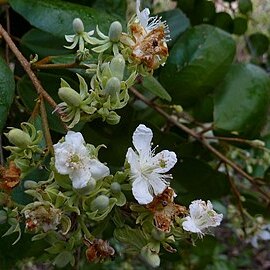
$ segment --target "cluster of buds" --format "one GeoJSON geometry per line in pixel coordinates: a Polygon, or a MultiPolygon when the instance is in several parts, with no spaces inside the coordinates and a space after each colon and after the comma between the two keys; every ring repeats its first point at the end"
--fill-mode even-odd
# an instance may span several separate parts
{"type": "Polygon", "coordinates": [[[43,136],[41,130],[37,131],[35,127],[31,124],[27,122],[23,122],[21,125],[21,129],[15,128],[11,128],[9,132],[5,134],[11,144],[15,146],[8,146],[4,148],[12,153],[9,157],[9,161],[13,161],[15,163],[16,167],[20,169],[22,173],[22,178],[31,167],[35,167],[40,161],[41,157],[44,153],[41,143],[43,136]]]}

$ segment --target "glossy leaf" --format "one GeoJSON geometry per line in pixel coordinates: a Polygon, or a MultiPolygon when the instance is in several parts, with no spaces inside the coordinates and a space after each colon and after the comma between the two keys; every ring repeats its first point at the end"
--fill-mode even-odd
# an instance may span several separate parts
{"type": "Polygon", "coordinates": [[[270,42],[268,37],[265,35],[261,33],[254,33],[248,37],[248,42],[249,40],[248,46],[249,50],[253,55],[258,56],[262,55],[268,50],[270,42]]]}
{"type": "Polygon", "coordinates": [[[160,76],[160,81],[172,97],[175,103],[185,106],[190,105],[213,90],[218,82],[224,77],[233,59],[235,51],[235,43],[231,37],[225,32],[219,29],[209,25],[201,25],[190,29],[178,39],[171,50],[170,55],[165,66],[162,70],[160,76]]]}
{"type": "Polygon", "coordinates": [[[98,24],[103,31],[109,27],[111,22],[115,20],[122,20],[118,17],[114,17],[103,12],[92,8],[63,1],[57,0],[10,0],[9,2],[11,6],[15,11],[21,15],[32,25],[39,29],[50,33],[54,35],[63,37],[66,34],[72,34],[72,23],[73,19],[79,17],[84,23],[85,31],[89,31],[95,28],[96,25],[98,24]]]}
{"type": "Polygon", "coordinates": [[[233,20],[231,16],[228,13],[224,12],[220,12],[218,13],[217,13],[215,18],[214,25],[228,32],[231,32],[233,29],[233,20]]]}
{"type": "Polygon", "coordinates": [[[171,97],[170,96],[164,87],[159,83],[155,77],[151,76],[147,76],[143,78],[142,86],[149,91],[155,95],[159,97],[168,101],[171,101],[171,97]]]}
{"type": "Polygon", "coordinates": [[[4,127],[6,123],[6,121],[9,111],[10,106],[13,101],[15,89],[15,85],[14,78],[12,72],[8,66],[2,58],[0,56],[0,133],[4,127]]]}
{"type": "Polygon", "coordinates": [[[240,17],[236,17],[233,21],[233,33],[237,35],[243,35],[246,31],[248,27],[248,22],[246,18],[240,17]]]}
{"type": "Polygon", "coordinates": [[[225,132],[236,132],[242,135],[250,138],[258,136],[265,123],[270,101],[270,80],[268,75],[260,68],[251,64],[233,64],[231,67],[226,77],[217,90],[214,99],[214,124],[216,129],[225,132]]]}

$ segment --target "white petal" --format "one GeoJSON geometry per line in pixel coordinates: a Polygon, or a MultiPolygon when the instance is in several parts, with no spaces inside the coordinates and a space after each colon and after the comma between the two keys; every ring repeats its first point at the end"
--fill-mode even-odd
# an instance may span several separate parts
{"type": "Polygon", "coordinates": [[[147,204],[151,202],[152,202],[153,198],[153,196],[154,195],[150,194],[148,184],[145,180],[141,178],[137,178],[132,184],[132,192],[135,198],[138,202],[140,204],[147,204]]]}
{"type": "Polygon", "coordinates": [[[263,240],[270,240],[270,232],[269,232],[265,230],[263,230],[259,235],[259,237],[263,240]]]}
{"type": "Polygon", "coordinates": [[[75,170],[69,174],[71,181],[72,179],[72,184],[75,189],[80,189],[86,187],[91,178],[91,174],[90,170],[75,170]]]}
{"type": "Polygon", "coordinates": [[[154,173],[153,173],[149,176],[149,180],[148,178],[149,183],[152,187],[154,191],[154,194],[157,195],[162,193],[167,187],[167,186],[164,182],[160,177],[160,176],[154,173]]]}
{"type": "Polygon", "coordinates": [[[109,168],[98,160],[96,159],[91,159],[90,162],[90,168],[92,177],[96,180],[102,179],[110,174],[109,168]]]}
{"type": "Polygon", "coordinates": [[[73,42],[74,40],[75,35],[65,35],[65,38],[67,42],[73,42]]]}
{"type": "Polygon", "coordinates": [[[127,162],[129,163],[130,167],[131,175],[134,176],[138,174],[138,172],[139,174],[141,169],[140,165],[139,156],[134,152],[132,148],[129,148],[126,155],[127,162]]]}
{"type": "Polygon", "coordinates": [[[81,146],[81,145],[85,144],[85,142],[83,137],[81,133],[80,132],[68,131],[66,136],[65,137],[65,142],[67,142],[67,143],[72,145],[76,148],[81,146]]]}
{"type": "Polygon", "coordinates": [[[255,248],[258,248],[258,238],[259,237],[255,236],[253,238],[252,236],[250,243],[251,241],[251,245],[255,248]]]}
{"type": "Polygon", "coordinates": [[[152,159],[153,165],[155,165],[157,167],[154,171],[158,173],[164,173],[168,172],[171,168],[173,168],[177,161],[177,158],[175,153],[171,151],[165,150],[164,150],[159,153],[155,155],[152,159]]]}
{"type": "Polygon", "coordinates": [[[151,143],[153,136],[152,130],[144,125],[142,124],[140,124],[136,129],[134,133],[133,134],[133,144],[139,154],[142,153],[150,152],[151,150],[151,143]]]}
{"type": "Polygon", "coordinates": [[[182,224],[182,226],[185,231],[189,231],[194,233],[198,233],[202,234],[201,230],[197,227],[193,220],[190,216],[187,216],[185,221],[182,224]]]}
{"type": "Polygon", "coordinates": [[[59,173],[63,175],[69,174],[72,171],[67,165],[71,150],[69,145],[65,143],[58,143],[54,145],[55,157],[55,167],[58,172],[59,173]]]}
{"type": "Polygon", "coordinates": [[[193,200],[189,206],[189,210],[191,217],[195,219],[201,216],[202,216],[203,212],[203,208],[202,205],[206,203],[201,200],[195,200],[194,202],[193,200]]]}

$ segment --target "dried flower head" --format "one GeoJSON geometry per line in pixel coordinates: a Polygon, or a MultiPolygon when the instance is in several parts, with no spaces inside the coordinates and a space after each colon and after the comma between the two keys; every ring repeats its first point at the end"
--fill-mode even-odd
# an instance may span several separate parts
{"type": "Polygon", "coordinates": [[[154,219],[156,227],[160,230],[164,232],[170,232],[171,226],[176,216],[183,215],[187,213],[187,211],[185,207],[174,203],[174,198],[175,194],[173,189],[169,187],[167,187],[163,192],[162,194],[156,196],[153,201],[149,204],[148,203],[147,207],[154,215],[154,219]]]}
{"type": "Polygon", "coordinates": [[[11,190],[19,184],[20,180],[21,170],[18,168],[16,166],[14,162],[15,161],[10,161],[8,169],[2,166],[0,166],[0,189],[9,190],[11,190]]]}
{"type": "Polygon", "coordinates": [[[151,70],[155,69],[164,64],[168,56],[168,48],[166,42],[170,39],[168,26],[165,21],[161,21],[161,17],[156,16],[154,17],[150,17],[150,10],[146,8],[140,12],[140,2],[141,1],[137,0],[136,5],[136,14],[135,20],[131,23],[129,27],[131,33],[135,40],[135,41],[132,47],[132,51],[131,56],[137,64],[142,64],[151,70]]]}

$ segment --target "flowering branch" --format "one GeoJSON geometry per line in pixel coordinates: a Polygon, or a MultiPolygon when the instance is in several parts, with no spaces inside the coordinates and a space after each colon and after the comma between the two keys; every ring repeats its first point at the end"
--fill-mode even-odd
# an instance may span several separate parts
{"type": "Polygon", "coordinates": [[[151,101],[150,101],[146,98],[133,87],[129,87],[130,91],[139,99],[152,108],[165,118],[171,123],[185,132],[200,142],[211,152],[222,161],[226,164],[228,165],[241,175],[248,180],[261,195],[263,195],[264,199],[269,203],[270,203],[270,195],[259,187],[257,184],[256,180],[252,176],[247,173],[240,167],[231,160],[229,159],[224,155],[207,142],[206,138],[202,135],[197,133],[193,130],[189,128],[181,123],[174,117],[165,112],[164,110],[159,107],[159,105],[151,101]]]}

